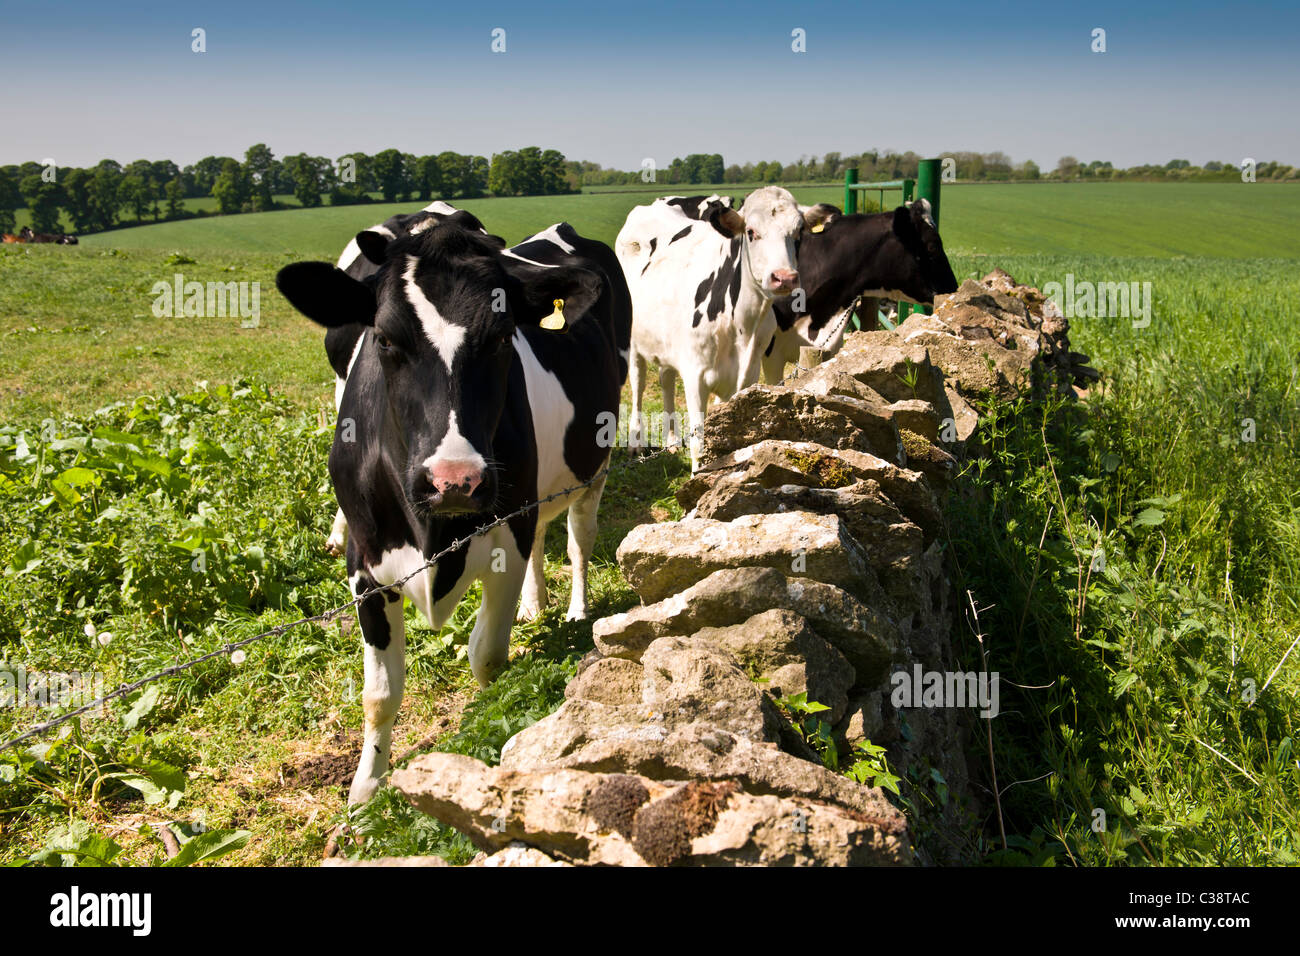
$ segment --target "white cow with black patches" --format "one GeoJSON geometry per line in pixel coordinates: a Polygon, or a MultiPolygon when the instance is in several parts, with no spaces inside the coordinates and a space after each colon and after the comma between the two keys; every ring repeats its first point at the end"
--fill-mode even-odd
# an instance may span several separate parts
{"type": "Polygon", "coordinates": [[[365,646],[365,744],[348,800],[353,804],[370,798],[389,767],[391,734],[404,684],[403,598],[410,599],[434,628],[441,628],[473,581],[482,581],[483,598],[469,641],[470,666],[479,684],[488,684],[506,663],[510,631],[531,558],[540,575],[540,538],[546,523],[568,507],[574,578],[570,617],[586,616],[585,568],[595,537],[595,519],[610,449],[600,444],[597,422],[616,411],[627,367],[619,355],[630,335],[630,300],[612,251],[560,224],[550,240],[527,241],[507,255],[492,238],[454,222],[443,222],[392,240],[376,232],[357,237],[363,255],[382,264],[369,282],[357,280],[327,263],[298,263],[281,270],[276,283],[295,308],[331,330],[360,323],[362,332],[355,344],[336,338],[330,361],[348,372],[340,403],[340,421],[329,460],[332,483],[348,525],[347,572],[354,593],[365,646]],[[549,332],[538,325],[557,298],[565,301],[566,330],[549,332]],[[422,569],[431,558],[499,517],[509,519],[422,569]],[[539,508],[528,505],[588,481],[592,484],[539,508]]]}
{"type": "MultiPolygon", "coordinates": [[[[646,362],[658,362],[667,424],[667,444],[675,444],[675,390],[678,375],[683,381],[691,433],[703,422],[710,395],[725,399],[758,380],[762,355],[777,328],[771,303],[790,294],[798,285],[797,249],[806,231],[820,222],[818,207],[804,215],[790,192],[778,187],[764,187],[749,194],[738,212],[720,197],[669,197],[632,210],[614,245],[631,293],[635,313],[631,363],[633,444],[643,443],[639,431],[646,362]]],[[[692,434],[691,449],[693,465],[698,468],[698,446],[692,434]]]]}

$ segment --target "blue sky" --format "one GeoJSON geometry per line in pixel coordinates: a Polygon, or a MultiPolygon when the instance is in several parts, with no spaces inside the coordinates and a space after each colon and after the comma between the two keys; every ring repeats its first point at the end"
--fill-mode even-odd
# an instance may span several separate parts
{"type": "Polygon", "coordinates": [[[1077,8],[1038,3],[841,4],[755,0],[742,6],[614,0],[605,3],[333,2],[90,3],[0,0],[0,60],[9,66],[0,106],[0,164],[52,156],[59,165],[170,158],[184,165],[208,154],[241,156],[251,143],[266,142],[278,156],[301,151],[328,156],[393,147],[419,154],[449,149],[482,155],[526,145],[558,148],[568,156],[629,169],[692,152],[721,152],[729,163],[907,147],[932,156],[954,149],[995,150],[1051,168],[1063,154],[1130,165],[1142,162],[1271,159],[1299,164],[1300,3],[1099,3],[1077,8]],[[191,29],[206,29],[207,53],[191,52],[191,29]],[[1106,29],[1107,53],[1091,52],[1091,30],[1106,29]],[[806,30],[807,53],[791,52],[791,31],[806,30]],[[491,52],[491,30],[506,30],[506,53],[491,52]]]}

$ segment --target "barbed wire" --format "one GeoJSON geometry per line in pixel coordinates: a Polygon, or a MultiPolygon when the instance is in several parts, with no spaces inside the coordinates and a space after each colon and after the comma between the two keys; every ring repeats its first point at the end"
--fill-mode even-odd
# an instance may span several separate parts
{"type": "MultiPolygon", "coordinates": [[[[610,461],[585,481],[552,493],[496,518],[451,543],[408,574],[394,582],[369,588],[350,601],[329,610],[276,626],[244,639],[227,643],[194,659],[168,667],[131,683],[121,685],[92,701],[0,743],[0,753],[45,734],[82,715],[167,677],[171,677],[215,658],[230,655],[246,646],[287,633],[304,625],[331,621],[374,595],[401,589],[411,579],[434,568],[438,561],[466,546],[475,539],[545,504],[589,488],[597,481],[613,473],[616,467],[645,464],[667,454],[679,454],[689,449],[689,443],[702,426],[698,425],[679,437],[679,444],[670,445],[615,463],[611,452],[610,461]]],[[[813,371],[793,362],[797,371],[772,384],[782,385],[804,373],[813,371]]]]}

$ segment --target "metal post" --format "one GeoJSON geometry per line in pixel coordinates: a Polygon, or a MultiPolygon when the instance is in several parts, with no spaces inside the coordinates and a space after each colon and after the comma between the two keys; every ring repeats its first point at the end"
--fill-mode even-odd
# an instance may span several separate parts
{"type": "Polygon", "coordinates": [[[856,167],[848,167],[845,173],[845,185],[844,214],[851,215],[856,213],[857,205],[857,190],[852,188],[858,181],[858,171],[856,167]]]}
{"type": "MultiPolygon", "coordinates": [[[[918,162],[918,178],[915,184],[915,198],[925,198],[930,204],[932,215],[937,228],[939,217],[941,159],[926,159],[918,162]]],[[[900,303],[898,313],[900,320],[915,312],[929,314],[933,311],[931,307],[900,303]]],[[[911,180],[905,180],[904,197],[905,201],[910,200],[912,191],[909,187],[911,180]]]]}
{"type": "Polygon", "coordinates": [[[918,197],[928,200],[936,226],[939,224],[940,202],[941,159],[927,159],[920,161],[918,168],[918,184],[917,193],[918,197]]]}

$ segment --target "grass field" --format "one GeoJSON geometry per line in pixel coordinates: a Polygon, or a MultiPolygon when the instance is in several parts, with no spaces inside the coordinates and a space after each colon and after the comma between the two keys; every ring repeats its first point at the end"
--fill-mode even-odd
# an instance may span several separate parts
{"type": "MultiPolygon", "coordinates": [[[[989,837],[972,842],[971,861],[1166,864],[1297,862],[1300,857],[1299,765],[1294,752],[1300,652],[1285,656],[1300,631],[1300,498],[1293,479],[1300,452],[1299,191],[1283,185],[964,186],[944,193],[944,236],[959,278],[1002,266],[1024,282],[1150,280],[1156,305],[1150,328],[1115,319],[1075,319],[1071,339],[1107,376],[1083,408],[987,408],[983,427],[990,453],[950,509],[948,536],[955,584],[978,597],[994,666],[1010,681],[1049,690],[1008,691],[994,732],[1000,780],[1023,781],[1004,798],[1010,853],[989,837]],[[1089,829],[1098,807],[1112,822],[1100,836],[1089,829]]],[[[324,466],[332,390],[319,330],[294,314],[273,290],[274,271],[294,258],[334,258],[349,235],[397,210],[371,205],[217,218],[118,231],[72,247],[0,248],[0,427],[0,659],[38,669],[101,670],[112,685],[346,599],[341,566],[320,551],[333,509],[324,466]],[[154,319],[149,288],[179,271],[188,279],[261,282],[261,326],[242,330],[237,319],[154,319]]],[[[330,624],[254,645],[240,666],[223,658],[15,760],[0,755],[0,862],[76,846],[93,856],[110,837],[126,861],[160,862],[163,848],[149,828],[167,820],[249,835],[226,861],[311,865],[339,815],[360,721],[358,639],[330,624]]],[[[558,704],[573,658],[590,647],[590,626],[563,623],[563,535],[554,527],[547,544],[553,603],[540,624],[516,628],[516,663],[490,691],[474,694],[462,650],[472,604],[439,636],[412,617],[408,690],[393,747],[437,746],[492,759],[508,735],[558,704]]],[[[687,473],[682,460],[666,455],[647,465],[621,459],[605,496],[592,585],[598,616],[635,602],[614,561],[615,546],[633,524],[677,515],[672,491],[687,473]]],[[[490,229],[515,240],[561,217],[608,242],[641,194],[468,201],[490,229]]],[[[357,822],[371,853],[436,851],[463,861],[468,846],[382,792],[357,822]]],[[[46,717],[45,712],[0,710],[0,738],[46,717]]],[[[803,201],[840,200],[827,189],[797,193],[803,201]]]]}
{"type": "MultiPolygon", "coordinates": [[[[945,245],[951,251],[1002,255],[1098,253],[1127,256],[1300,257],[1300,231],[1293,226],[1300,216],[1300,187],[1280,184],[1116,184],[966,185],[950,187],[943,193],[942,217],[945,245]]],[[[419,202],[285,211],[170,223],[85,237],[86,246],[124,249],[228,249],[275,252],[290,251],[299,256],[335,258],[343,245],[339,239],[397,213],[419,208],[419,202]]],[[[631,207],[650,201],[651,195],[637,190],[572,196],[496,198],[459,201],[455,204],[472,212],[510,242],[564,218],[579,226],[584,234],[611,244],[631,207]]],[[[843,203],[842,187],[793,188],[801,202],[843,203]]],[[[743,198],[745,190],[725,187],[663,188],[662,195],[716,190],[743,198]]]]}

